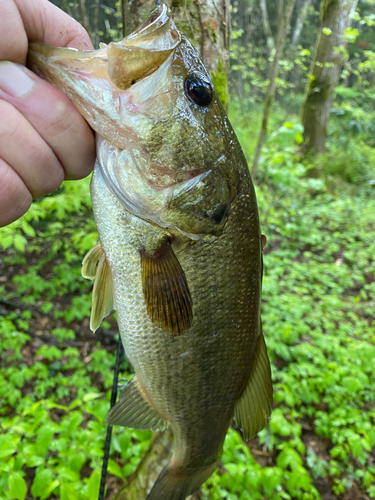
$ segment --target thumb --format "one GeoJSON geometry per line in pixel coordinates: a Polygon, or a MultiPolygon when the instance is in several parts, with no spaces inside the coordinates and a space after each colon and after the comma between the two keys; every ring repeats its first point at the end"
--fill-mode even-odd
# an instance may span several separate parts
{"type": "Polygon", "coordinates": [[[56,160],[63,167],[65,179],[79,179],[89,174],[93,167],[95,156],[95,143],[93,134],[89,126],[65,94],[21,65],[6,61],[0,63],[0,98],[10,104],[24,116],[37,134],[51,150],[56,160]]]}

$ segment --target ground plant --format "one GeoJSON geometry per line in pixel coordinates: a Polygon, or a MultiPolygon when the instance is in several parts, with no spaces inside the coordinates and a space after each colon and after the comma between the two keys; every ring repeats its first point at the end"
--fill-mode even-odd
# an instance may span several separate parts
{"type": "MultiPolygon", "coordinates": [[[[320,29],[319,1],[298,0],[287,37],[276,83],[276,95],[256,175],[256,189],[263,234],[267,236],[264,258],[262,308],[263,328],[271,362],[275,404],[269,424],[251,443],[244,443],[233,427],[228,432],[220,465],[193,500],[375,500],[375,116],[374,108],[375,62],[374,1],[359,1],[351,26],[345,32],[341,74],[335,91],[325,150],[318,155],[303,153],[304,130],[300,115],[316,38],[320,29]],[[298,41],[293,39],[298,21],[298,8],[309,2],[298,41]]],[[[98,495],[108,413],[118,337],[115,313],[107,317],[94,336],[89,327],[92,284],[81,277],[81,263],[85,254],[99,239],[94,221],[87,179],[65,183],[54,193],[35,201],[23,218],[0,230],[0,500],[94,500],[98,495]]],[[[232,1],[232,35],[229,115],[251,170],[262,120],[264,98],[274,52],[267,44],[258,3],[253,0],[232,1]]],[[[117,499],[152,443],[152,433],[114,426],[105,492],[108,500],[117,499]]],[[[87,10],[95,43],[121,38],[121,2],[108,0],[105,5],[95,0],[94,7],[87,10]]],[[[82,22],[85,1],[55,1],[58,5],[82,22]]],[[[267,1],[271,35],[276,40],[278,10],[283,8],[283,2],[267,1]]],[[[121,384],[132,377],[132,368],[123,356],[120,376],[121,384]]]]}
{"type": "MultiPolygon", "coordinates": [[[[274,387],[274,410],[268,426],[249,445],[243,442],[235,430],[229,430],[220,467],[202,488],[199,499],[271,499],[315,500],[375,498],[375,328],[374,317],[375,287],[374,190],[370,172],[354,185],[335,177],[327,164],[319,179],[307,176],[311,165],[301,161],[298,151],[302,130],[297,120],[283,123],[283,113],[280,109],[274,116],[273,128],[262,153],[257,191],[262,228],[267,237],[264,262],[263,293],[263,326],[272,364],[274,387]]],[[[105,435],[105,419],[109,406],[109,393],[112,382],[117,336],[115,317],[109,316],[95,336],[88,330],[92,286],[80,276],[81,259],[97,238],[86,181],[66,182],[59,191],[34,203],[30,211],[20,220],[1,230],[0,323],[0,499],[92,499],[97,497],[105,435]]],[[[111,447],[107,485],[108,498],[115,498],[120,488],[135,470],[150,443],[152,433],[115,427],[111,447]]],[[[234,104],[230,115],[249,158],[253,152],[247,143],[252,124],[244,121],[234,104]]],[[[121,367],[121,378],[128,379],[133,374],[124,357],[121,367]]]]}

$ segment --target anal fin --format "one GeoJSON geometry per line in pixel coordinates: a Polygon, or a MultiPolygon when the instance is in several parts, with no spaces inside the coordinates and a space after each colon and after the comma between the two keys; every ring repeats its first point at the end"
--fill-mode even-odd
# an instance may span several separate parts
{"type": "Polygon", "coordinates": [[[110,425],[119,425],[129,427],[140,430],[164,430],[169,424],[161,418],[143,396],[142,391],[136,376],[134,376],[121,394],[119,400],[108,413],[106,422],[110,425]]]}
{"type": "Polygon", "coordinates": [[[254,437],[266,425],[272,409],[272,386],[270,365],[267,353],[266,346],[262,332],[260,331],[257,344],[257,351],[252,371],[246,387],[235,407],[234,417],[237,425],[241,431],[244,440],[248,441],[254,437]]]}

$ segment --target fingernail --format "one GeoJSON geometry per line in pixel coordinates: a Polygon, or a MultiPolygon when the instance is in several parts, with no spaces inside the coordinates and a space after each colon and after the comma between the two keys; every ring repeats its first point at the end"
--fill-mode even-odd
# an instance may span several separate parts
{"type": "Polygon", "coordinates": [[[28,76],[26,72],[22,68],[22,66],[8,61],[0,61],[0,89],[1,89],[10,95],[14,97],[20,97],[26,94],[32,88],[35,83],[35,81],[28,76]]]}

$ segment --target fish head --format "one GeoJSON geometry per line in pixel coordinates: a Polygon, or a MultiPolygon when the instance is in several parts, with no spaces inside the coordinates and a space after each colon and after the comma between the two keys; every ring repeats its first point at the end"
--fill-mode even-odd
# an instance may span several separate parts
{"type": "Polygon", "coordinates": [[[144,26],[119,42],[113,42],[97,51],[75,51],[71,49],[57,49],[34,43],[30,47],[29,66],[60,88],[68,95],[98,134],[98,165],[108,187],[126,209],[136,215],[164,227],[174,228],[196,240],[206,234],[220,234],[230,213],[231,204],[238,194],[239,178],[238,174],[239,146],[213,85],[211,78],[195,49],[179,32],[163,6],[153,12],[144,26]]]}

